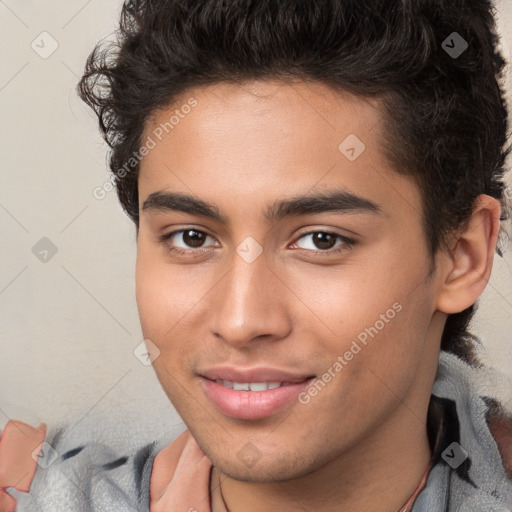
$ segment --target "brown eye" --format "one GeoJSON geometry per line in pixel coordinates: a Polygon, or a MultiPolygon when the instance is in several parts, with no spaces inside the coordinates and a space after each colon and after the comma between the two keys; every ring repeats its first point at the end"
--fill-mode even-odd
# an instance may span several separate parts
{"type": "Polygon", "coordinates": [[[206,234],[196,230],[183,230],[182,233],[183,233],[182,240],[187,246],[196,248],[201,246],[204,242],[207,235],[206,234]]]}
{"type": "Polygon", "coordinates": [[[302,235],[298,240],[310,240],[303,246],[301,246],[297,243],[301,248],[309,250],[313,252],[328,252],[334,247],[338,247],[333,252],[353,245],[355,241],[336,233],[321,231],[316,231],[302,235]],[[336,244],[339,239],[340,243],[336,244]]]}
{"type": "Polygon", "coordinates": [[[196,229],[189,228],[171,232],[160,237],[160,241],[168,251],[181,255],[188,256],[193,256],[201,252],[208,250],[208,245],[205,246],[206,239],[211,238],[215,243],[215,239],[206,233],[196,229]]]}
{"type": "Polygon", "coordinates": [[[322,250],[327,250],[332,248],[336,242],[337,236],[329,233],[317,232],[312,235],[312,240],[316,247],[322,250]]]}

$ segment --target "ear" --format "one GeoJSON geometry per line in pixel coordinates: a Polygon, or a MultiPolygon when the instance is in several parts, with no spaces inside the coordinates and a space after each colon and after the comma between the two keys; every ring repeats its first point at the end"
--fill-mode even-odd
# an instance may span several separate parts
{"type": "Polygon", "coordinates": [[[443,250],[441,257],[442,280],[440,284],[441,288],[437,298],[437,309],[442,312],[448,314],[458,313],[475,303],[482,293],[489,280],[492,268],[495,249],[500,227],[500,205],[499,201],[487,195],[479,195],[475,202],[472,214],[468,222],[463,229],[456,234],[452,242],[452,248],[443,250]]]}

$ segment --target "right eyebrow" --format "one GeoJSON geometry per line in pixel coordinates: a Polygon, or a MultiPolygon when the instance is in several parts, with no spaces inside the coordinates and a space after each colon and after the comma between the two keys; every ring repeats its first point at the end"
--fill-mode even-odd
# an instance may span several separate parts
{"type": "Polygon", "coordinates": [[[177,211],[187,213],[194,215],[202,215],[217,220],[227,225],[228,219],[220,213],[219,209],[214,205],[196,197],[175,192],[169,192],[159,191],[150,194],[144,202],[142,208],[145,211],[177,211]]]}

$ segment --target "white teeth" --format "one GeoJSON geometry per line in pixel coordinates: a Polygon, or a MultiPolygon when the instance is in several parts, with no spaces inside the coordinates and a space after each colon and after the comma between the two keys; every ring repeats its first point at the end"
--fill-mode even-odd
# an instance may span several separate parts
{"type": "Polygon", "coordinates": [[[235,390],[254,391],[262,391],[275,389],[283,385],[281,382],[259,383],[241,383],[224,380],[216,380],[215,382],[221,384],[225,387],[230,388],[235,390]]]}

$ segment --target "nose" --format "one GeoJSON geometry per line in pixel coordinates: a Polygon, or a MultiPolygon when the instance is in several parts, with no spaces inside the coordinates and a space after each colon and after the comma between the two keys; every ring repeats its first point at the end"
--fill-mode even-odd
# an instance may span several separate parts
{"type": "Polygon", "coordinates": [[[213,302],[211,306],[215,313],[210,317],[212,333],[234,347],[244,348],[252,344],[257,340],[273,341],[286,337],[292,329],[290,312],[287,308],[289,297],[294,295],[286,286],[274,269],[270,268],[263,252],[256,260],[249,263],[237,254],[234,256],[232,268],[216,287],[216,292],[212,295],[213,302]]]}

